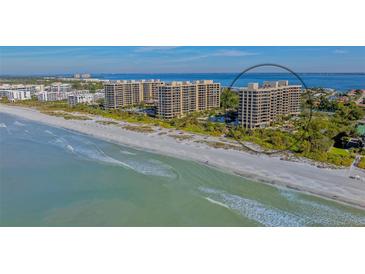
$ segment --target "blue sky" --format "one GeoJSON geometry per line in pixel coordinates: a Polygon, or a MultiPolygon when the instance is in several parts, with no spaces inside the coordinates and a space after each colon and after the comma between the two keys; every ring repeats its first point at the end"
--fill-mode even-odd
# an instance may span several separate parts
{"type": "Polygon", "coordinates": [[[249,66],[262,63],[275,63],[287,66],[298,72],[365,72],[365,47],[176,47],[172,46],[164,47],[153,47],[0,47],[0,75],[66,74],[79,72],[96,73],[163,73],[232,72],[238,72],[249,66]]]}

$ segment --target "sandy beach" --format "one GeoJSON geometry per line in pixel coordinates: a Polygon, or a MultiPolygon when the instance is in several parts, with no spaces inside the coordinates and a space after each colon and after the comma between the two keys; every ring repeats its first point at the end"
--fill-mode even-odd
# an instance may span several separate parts
{"type": "Polygon", "coordinates": [[[72,130],[115,143],[130,146],[135,148],[183,159],[191,160],[205,164],[249,178],[263,182],[289,188],[345,203],[356,207],[365,208],[365,172],[357,168],[336,169],[324,168],[319,168],[309,163],[283,160],[278,156],[257,155],[232,149],[213,148],[206,142],[221,142],[220,138],[202,136],[185,133],[178,130],[171,130],[154,127],[154,132],[148,133],[142,133],[129,130],[122,127],[131,124],[118,121],[119,125],[111,125],[101,124],[95,121],[108,120],[104,118],[88,115],[92,120],[66,120],[60,117],[46,115],[34,109],[10,106],[0,104],[0,113],[4,113],[35,121],[53,126],[72,130]],[[351,179],[349,175],[354,176],[359,175],[360,180],[351,179]],[[186,136],[190,138],[178,138],[175,136],[186,136]]]}

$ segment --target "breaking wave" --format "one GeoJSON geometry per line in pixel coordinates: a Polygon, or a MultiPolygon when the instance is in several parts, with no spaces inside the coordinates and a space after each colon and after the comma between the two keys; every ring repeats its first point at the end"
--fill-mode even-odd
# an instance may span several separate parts
{"type": "Polygon", "coordinates": [[[68,141],[63,137],[58,137],[49,142],[52,144],[62,148],[73,154],[86,160],[90,160],[101,163],[106,164],[120,166],[130,169],[142,174],[149,175],[176,178],[177,176],[175,172],[171,167],[166,165],[161,162],[156,163],[152,161],[128,159],[122,160],[117,159],[112,157],[108,155],[101,149],[95,144],[85,139],[76,138],[72,138],[71,137],[72,141],[68,141]]]}
{"type": "Polygon", "coordinates": [[[129,151],[125,150],[120,150],[120,153],[127,155],[136,155],[136,153],[133,153],[129,151]]]}
{"type": "Polygon", "coordinates": [[[312,225],[316,225],[318,224],[328,226],[344,226],[354,224],[361,225],[365,225],[365,217],[358,216],[331,206],[323,204],[300,197],[299,194],[292,191],[284,190],[280,190],[280,194],[284,197],[290,202],[294,204],[299,207],[299,212],[307,218],[308,224],[312,225]]]}
{"type": "Polygon", "coordinates": [[[206,195],[209,196],[204,198],[211,202],[228,208],[251,220],[255,221],[265,226],[287,226],[285,227],[294,226],[301,226],[305,224],[305,220],[299,216],[293,214],[282,210],[265,205],[256,201],[215,189],[202,187],[198,189],[206,195]]]}
{"type": "Polygon", "coordinates": [[[7,128],[6,124],[4,123],[0,123],[0,128],[7,128]]]}
{"type": "Polygon", "coordinates": [[[18,121],[16,121],[15,120],[14,125],[19,126],[25,126],[25,124],[18,121]]]}
{"type": "Polygon", "coordinates": [[[44,130],[44,132],[52,136],[56,136],[52,131],[48,130],[44,130]]]}

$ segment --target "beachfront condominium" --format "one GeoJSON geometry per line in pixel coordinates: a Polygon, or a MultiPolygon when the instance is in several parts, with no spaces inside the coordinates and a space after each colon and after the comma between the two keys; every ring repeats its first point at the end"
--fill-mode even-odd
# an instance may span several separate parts
{"type": "Polygon", "coordinates": [[[211,80],[200,80],[202,81],[188,82],[178,82],[176,81],[158,86],[158,95],[157,112],[158,116],[165,119],[169,119],[177,117],[181,117],[192,112],[208,110],[214,108],[218,108],[220,104],[220,83],[215,83],[211,80]]]}
{"type": "Polygon", "coordinates": [[[158,99],[158,87],[164,84],[165,83],[159,80],[152,79],[150,80],[142,80],[140,81],[142,86],[143,92],[143,101],[147,103],[157,103],[158,99]]]}
{"type": "Polygon", "coordinates": [[[249,129],[268,126],[275,121],[281,116],[290,115],[296,115],[300,113],[300,103],[301,85],[289,85],[287,80],[284,81],[264,82],[262,86],[257,83],[251,83],[245,88],[239,90],[239,99],[238,120],[241,126],[249,129]]]}
{"type": "Polygon", "coordinates": [[[143,100],[143,90],[140,82],[132,80],[124,80],[122,81],[118,81],[108,82],[104,84],[105,98],[105,107],[109,109],[113,109],[140,104],[143,100]]]}
{"type": "Polygon", "coordinates": [[[128,106],[137,105],[143,102],[157,102],[157,86],[164,84],[159,80],[124,80],[120,81],[114,81],[108,82],[104,84],[105,98],[105,104],[106,108],[111,109],[115,109],[128,106]]]}

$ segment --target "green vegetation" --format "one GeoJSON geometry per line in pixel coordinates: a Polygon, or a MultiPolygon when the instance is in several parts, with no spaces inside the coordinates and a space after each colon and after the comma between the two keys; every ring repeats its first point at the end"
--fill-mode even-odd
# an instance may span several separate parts
{"type": "Polygon", "coordinates": [[[154,129],[149,126],[138,126],[127,125],[123,126],[124,129],[137,132],[144,133],[151,133],[155,132],[154,129]]]}
{"type": "Polygon", "coordinates": [[[228,109],[234,109],[238,108],[239,102],[239,95],[235,92],[229,89],[224,89],[222,93],[221,94],[221,106],[226,113],[227,108],[228,109]]]}
{"type": "Polygon", "coordinates": [[[360,161],[357,163],[357,167],[364,169],[365,169],[365,157],[361,157],[360,161]]]}
{"type": "Polygon", "coordinates": [[[330,153],[331,153],[343,156],[347,156],[349,155],[349,151],[344,149],[333,147],[330,149],[330,153]]]}
{"type": "Polygon", "coordinates": [[[72,84],[72,88],[78,90],[88,90],[92,93],[96,92],[98,90],[103,89],[103,83],[101,82],[93,82],[77,81],[74,80],[70,82],[72,84]]]}
{"type": "Polygon", "coordinates": [[[168,136],[176,139],[180,141],[189,140],[193,139],[193,136],[189,135],[182,135],[184,134],[179,135],[173,134],[172,134],[168,135],[168,136]]]}
{"type": "Polygon", "coordinates": [[[51,116],[62,117],[66,120],[92,120],[89,117],[81,115],[73,115],[68,113],[55,111],[40,111],[43,113],[51,116]]]}
{"type": "Polygon", "coordinates": [[[356,133],[360,136],[365,136],[365,125],[361,124],[362,125],[358,125],[356,128],[356,133]]]}
{"type": "Polygon", "coordinates": [[[227,150],[229,149],[241,151],[245,149],[244,148],[240,146],[229,144],[222,142],[212,141],[208,141],[196,140],[198,141],[193,141],[199,143],[203,143],[209,146],[214,148],[218,148],[227,150]]]}
{"type": "Polygon", "coordinates": [[[326,96],[322,95],[319,99],[318,106],[315,108],[321,111],[334,112],[338,109],[339,105],[337,101],[334,100],[330,101],[326,96]]]}
{"type": "Polygon", "coordinates": [[[95,122],[103,125],[118,125],[118,123],[114,121],[109,121],[99,120],[95,122]]]}

